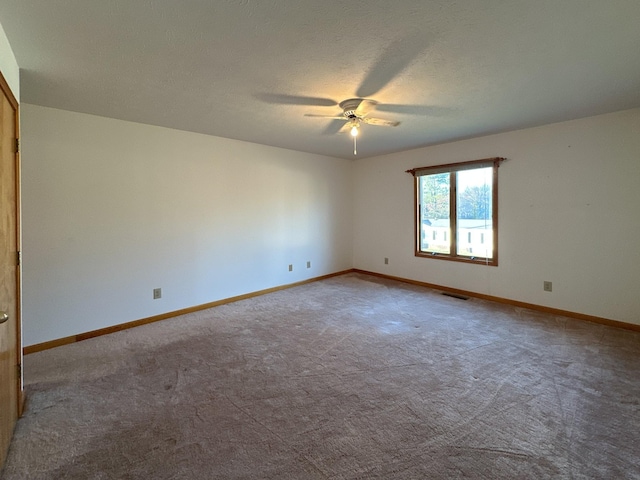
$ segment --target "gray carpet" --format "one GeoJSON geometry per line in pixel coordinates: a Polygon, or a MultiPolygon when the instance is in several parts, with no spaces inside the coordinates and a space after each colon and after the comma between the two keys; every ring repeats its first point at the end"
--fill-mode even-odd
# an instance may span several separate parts
{"type": "Polygon", "coordinates": [[[2,479],[413,479],[436,478],[539,479],[640,479],[640,334],[474,299],[466,301],[444,296],[435,291],[357,274],[349,274],[27,356],[24,360],[29,409],[19,422],[2,479]]]}

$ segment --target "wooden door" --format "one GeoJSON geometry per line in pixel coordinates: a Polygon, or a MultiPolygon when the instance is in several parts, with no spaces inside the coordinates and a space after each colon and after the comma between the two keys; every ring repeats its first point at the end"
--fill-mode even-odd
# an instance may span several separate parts
{"type": "Polygon", "coordinates": [[[0,73],[1,100],[0,105],[0,470],[4,463],[16,422],[21,409],[21,398],[22,394],[20,366],[21,356],[20,326],[19,255],[19,157],[16,139],[18,131],[18,105],[5,80],[0,73]]]}

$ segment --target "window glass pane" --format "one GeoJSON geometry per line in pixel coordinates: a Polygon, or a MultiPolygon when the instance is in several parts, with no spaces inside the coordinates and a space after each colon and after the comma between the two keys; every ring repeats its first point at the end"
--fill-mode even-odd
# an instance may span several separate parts
{"type": "Polygon", "coordinates": [[[488,167],[477,169],[460,171],[456,173],[457,177],[457,255],[489,258],[493,258],[493,232],[492,209],[492,185],[493,167],[488,167]]]}
{"type": "Polygon", "coordinates": [[[427,175],[419,177],[419,196],[421,217],[420,222],[420,250],[424,252],[450,254],[450,246],[447,240],[450,227],[450,173],[441,173],[441,174],[427,175]]]}

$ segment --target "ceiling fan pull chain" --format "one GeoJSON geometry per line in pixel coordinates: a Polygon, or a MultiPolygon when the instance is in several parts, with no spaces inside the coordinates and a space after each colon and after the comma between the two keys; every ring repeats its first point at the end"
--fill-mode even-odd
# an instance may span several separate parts
{"type": "Polygon", "coordinates": [[[353,138],[354,140],[354,156],[357,155],[357,137],[354,136],[353,138]]]}

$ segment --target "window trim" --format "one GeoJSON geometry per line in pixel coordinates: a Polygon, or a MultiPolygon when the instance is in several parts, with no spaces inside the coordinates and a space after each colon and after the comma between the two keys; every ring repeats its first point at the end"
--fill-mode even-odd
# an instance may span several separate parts
{"type": "Polygon", "coordinates": [[[492,157],[477,160],[421,167],[407,170],[414,178],[414,255],[418,257],[492,266],[498,266],[498,168],[505,158],[501,157],[492,157]],[[457,254],[457,184],[455,180],[455,172],[487,167],[492,167],[492,231],[493,253],[492,258],[481,257],[481,258],[462,256],[457,254]],[[419,191],[420,176],[438,174],[447,173],[451,174],[450,189],[450,228],[452,233],[450,241],[450,254],[420,251],[421,227],[421,217],[419,191]]]}

